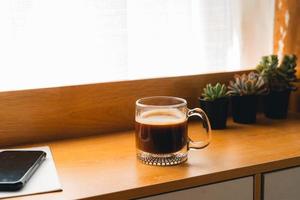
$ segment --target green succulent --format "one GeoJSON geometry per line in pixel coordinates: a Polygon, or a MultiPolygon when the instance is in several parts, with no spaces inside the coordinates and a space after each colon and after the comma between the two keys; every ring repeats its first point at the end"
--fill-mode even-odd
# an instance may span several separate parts
{"type": "Polygon", "coordinates": [[[211,101],[213,101],[217,99],[222,98],[227,96],[227,89],[225,84],[222,84],[218,83],[214,86],[210,84],[207,84],[205,88],[203,90],[202,96],[204,100],[211,101]]]}
{"type": "Polygon", "coordinates": [[[268,92],[267,86],[262,76],[261,77],[258,73],[252,72],[248,73],[250,74],[246,74],[240,75],[236,74],[234,77],[234,81],[230,81],[229,83],[228,90],[228,94],[232,96],[236,96],[253,95],[258,95],[266,93],[268,92]]]}
{"type": "Polygon", "coordinates": [[[259,64],[260,65],[257,65],[256,69],[261,75],[265,80],[265,82],[267,82],[269,89],[273,91],[282,91],[288,89],[295,89],[295,86],[292,85],[292,82],[296,81],[296,67],[297,57],[294,55],[285,55],[283,58],[281,63],[279,64],[277,55],[272,55],[268,56],[263,56],[259,64]]]}

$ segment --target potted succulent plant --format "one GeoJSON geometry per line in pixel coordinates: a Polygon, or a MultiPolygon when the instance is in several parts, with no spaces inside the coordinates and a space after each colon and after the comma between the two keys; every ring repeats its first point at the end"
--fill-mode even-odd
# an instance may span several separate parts
{"type": "Polygon", "coordinates": [[[249,74],[237,75],[234,76],[234,81],[230,81],[228,88],[228,93],[231,97],[232,107],[232,114],[234,122],[241,123],[250,124],[256,122],[257,104],[259,95],[264,94],[267,92],[266,84],[263,78],[259,74],[254,72],[250,72],[249,74]]]}
{"type": "Polygon", "coordinates": [[[227,114],[228,110],[228,106],[227,89],[225,84],[223,84],[217,83],[216,85],[212,86],[211,84],[207,84],[205,88],[203,90],[202,96],[203,97],[199,98],[200,106],[205,112],[207,114],[210,121],[211,127],[213,129],[222,129],[226,128],[227,114]]]}
{"type": "Polygon", "coordinates": [[[262,57],[260,62],[256,69],[264,78],[268,85],[269,89],[269,94],[263,98],[264,110],[265,116],[269,118],[278,119],[283,119],[287,117],[287,112],[288,108],[289,98],[291,91],[296,90],[296,87],[291,83],[296,80],[296,63],[297,57],[294,55],[285,55],[283,58],[281,63],[279,64],[277,55],[271,55],[262,57]]]}

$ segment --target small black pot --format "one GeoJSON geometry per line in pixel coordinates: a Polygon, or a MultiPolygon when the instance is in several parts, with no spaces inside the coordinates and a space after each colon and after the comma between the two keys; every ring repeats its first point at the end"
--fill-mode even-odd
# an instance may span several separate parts
{"type": "Polygon", "coordinates": [[[210,121],[211,127],[213,129],[225,129],[226,127],[227,116],[228,110],[228,102],[229,102],[228,98],[220,98],[213,101],[209,101],[199,98],[200,106],[207,115],[210,121]]]}
{"type": "Polygon", "coordinates": [[[272,91],[267,95],[263,98],[263,103],[265,116],[269,118],[276,119],[283,119],[287,118],[288,106],[290,94],[291,91],[289,90],[286,90],[282,91],[272,91]]]}
{"type": "Polygon", "coordinates": [[[233,96],[231,97],[232,107],[232,113],[233,121],[239,123],[247,124],[251,124],[256,122],[257,104],[258,100],[258,96],[256,95],[248,95],[244,96],[233,96]]]}

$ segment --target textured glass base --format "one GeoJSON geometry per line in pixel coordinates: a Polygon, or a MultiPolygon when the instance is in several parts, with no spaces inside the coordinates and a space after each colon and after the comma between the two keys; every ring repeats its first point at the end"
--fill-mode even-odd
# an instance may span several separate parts
{"type": "Polygon", "coordinates": [[[187,159],[187,152],[186,150],[182,150],[174,153],[166,154],[155,154],[149,153],[139,150],[137,150],[137,157],[141,162],[145,164],[150,165],[166,166],[175,165],[185,162],[187,159]]]}

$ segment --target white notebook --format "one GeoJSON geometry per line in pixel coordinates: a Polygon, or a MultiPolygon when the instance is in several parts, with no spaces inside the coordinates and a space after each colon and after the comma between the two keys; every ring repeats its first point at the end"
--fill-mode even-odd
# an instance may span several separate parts
{"type": "MultiPolygon", "coordinates": [[[[32,176],[30,179],[20,191],[8,192],[4,192],[0,191],[0,199],[4,198],[22,196],[34,194],[47,193],[49,192],[62,191],[62,188],[60,183],[58,177],[55,165],[50,148],[48,146],[44,146],[42,147],[38,147],[22,149],[12,149],[15,150],[41,150],[47,153],[46,159],[45,160],[32,176]]],[[[8,149],[1,149],[0,151],[6,150],[8,149]]]]}

